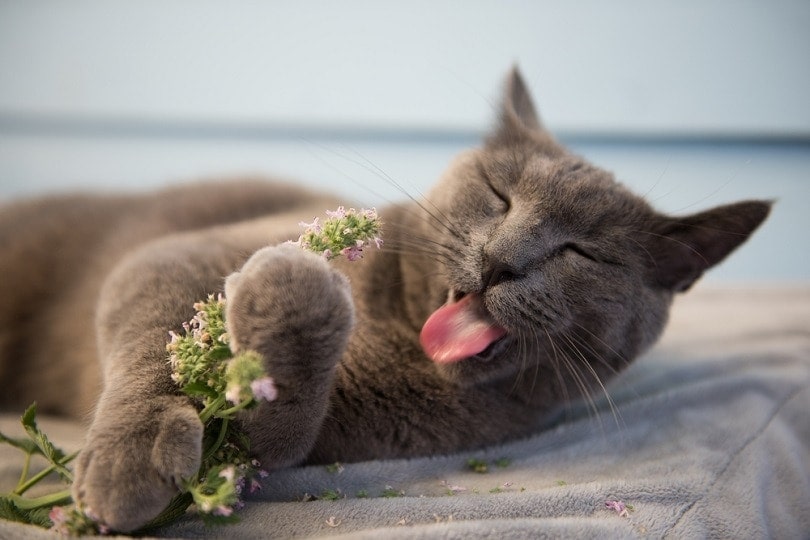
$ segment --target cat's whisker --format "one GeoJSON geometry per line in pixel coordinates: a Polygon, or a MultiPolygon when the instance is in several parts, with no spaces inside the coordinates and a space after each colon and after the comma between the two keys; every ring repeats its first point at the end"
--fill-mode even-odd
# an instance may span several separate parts
{"type": "Polygon", "coordinates": [[[631,235],[626,233],[623,237],[633,243],[641,249],[645,254],[647,259],[655,266],[657,266],[657,262],[655,257],[644,243],[638,240],[631,235]]]}
{"type": "MultiPolygon", "coordinates": [[[[312,157],[333,171],[358,188],[370,194],[376,199],[389,204],[397,205],[398,201],[393,200],[372,189],[365,183],[358,181],[355,176],[348,173],[343,170],[330,161],[323,158],[319,153],[309,149],[312,157]]],[[[359,163],[353,161],[347,156],[328,146],[309,139],[303,139],[306,143],[328,153],[359,165],[359,163]]]]}
{"type": "MultiPolygon", "coordinates": [[[[625,366],[629,365],[630,361],[607,342],[581,324],[576,321],[572,321],[575,326],[586,333],[600,344],[606,348],[625,366]]],[[[618,374],[620,370],[614,367],[611,363],[606,361],[600,353],[591,345],[584,340],[578,337],[578,342],[589,350],[593,354],[594,358],[607,368],[614,374],[618,374]]]]}
{"type": "MultiPolygon", "coordinates": [[[[579,356],[585,368],[589,371],[597,385],[601,388],[603,394],[607,402],[615,423],[618,428],[622,428],[624,423],[622,418],[615,403],[601,379],[587,358],[570,336],[565,335],[565,337],[573,348],[575,353],[579,356]]],[[[595,400],[589,400],[590,402],[595,404],[595,400]]],[[[598,414],[598,410],[596,409],[593,411],[598,414]]]]}
{"type": "MultiPolygon", "coordinates": [[[[383,290],[387,290],[392,287],[400,287],[404,285],[406,281],[402,280],[391,279],[383,285],[381,285],[378,287],[371,287],[369,290],[372,292],[382,292],[383,290]]],[[[429,273],[420,274],[420,278],[426,283],[435,278],[441,278],[442,274],[439,272],[433,272],[429,273]]]]}
{"type": "Polygon", "coordinates": [[[570,397],[567,386],[562,376],[562,372],[560,368],[560,360],[558,355],[560,354],[549,331],[545,327],[541,327],[546,336],[549,344],[552,350],[551,360],[553,365],[553,370],[557,378],[557,381],[560,387],[563,398],[566,403],[570,403],[570,397]]]}
{"type": "MultiPolygon", "coordinates": [[[[380,177],[396,188],[416,204],[432,218],[441,225],[446,228],[448,232],[459,238],[461,238],[450,225],[452,221],[448,219],[442,210],[423,194],[416,189],[415,190],[419,196],[418,198],[411,195],[401,184],[375,163],[357,151],[352,151],[364,162],[367,170],[374,172],[380,177]],[[444,220],[437,219],[436,213],[444,220]],[[427,205],[430,205],[432,210],[428,210],[427,205]]],[[[364,164],[359,163],[362,167],[364,164]]]]}
{"type": "MultiPolygon", "coordinates": [[[[561,348],[559,357],[569,373],[582,398],[587,405],[587,409],[589,418],[599,417],[598,413],[598,409],[590,391],[590,387],[584,379],[584,375],[579,367],[577,362],[574,362],[561,348]]],[[[570,343],[567,347],[571,348],[570,343]]]]}
{"type": "Polygon", "coordinates": [[[516,392],[524,375],[527,365],[529,350],[528,346],[526,342],[525,334],[519,333],[515,337],[517,350],[516,355],[519,360],[519,366],[511,389],[509,393],[512,394],[516,392]]]}
{"type": "Polygon", "coordinates": [[[689,244],[679,239],[650,231],[638,230],[636,232],[649,235],[659,239],[666,240],[679,245],[690,251],[702,260],[707,267],[711,265],[710,261],[697,249],[689,244]]]}
{"type": "Polygon", "coordinates": [[[355,149],[347,148],[355,157],[324,145],[309,141],[312,144],[323,150],[331,153],[372,173],[379,178],[395,188],[412,202],[431,219],[427,220],[420,213],[413,210],[411,205],[404,204],[398,201],[394,201],[371,189],[365,184],[358,182],[355,178],[313,152],[315,156],[319,161],[362,189],[370,193],[376,198],[382,200],[396,208],[403,210],[410,217],[415,217],[429,224],[437,224],[459,240],[462,236],[450,225],[451,221],[443,213],[440,209],[420,193],[418,198],[414,196],[389,174],[372,161],[355,149]],[[429,210],[425,203],[429,204],[434,210],[429,210]],[[438,213],[444,219],[440,219],[434,213],[438,213]]]}
{"type": "Polygon", "coordinates": [[[389,239],[383,238],[386,242],[383,249],[389,251],[394,250],[405,255],[410,254],[439,255],[444,258],[441,260],[449,261],[453,260],[450,254],[453,252],[452,247],[438,240],[415,233],[412,233],[406,236],[401,234],[389,239]]]}
{"type": "Polygon", "coordinates": [[[388,253],[409,257],[415,256],[419,256],[438,264],[444,264],[451,260],[448,255],[435,251],[428,251],[423,249],[419,250],[411,248],[392,248],[388,250],[388,253]]]}
{"type": "Polygon", "coordinates": [[[404,211],[409,218],[416,219],[423,223],[432,226],[438,225],[439,228],[448,232],[457,239],[462,239],[462,235],[453,227],[449,219],[442,220],[431,212],[415,199],[409,196],[411,200],[418,208],[422,210],[421,212],[414,210],[413,206],[402,204],[395,205],[395,207],[404,211]]]}
{"type": "Polygon", "coordinates": [[[532,378],[532,382],[529,390],[532,396],[535,392],[541,368],[539,360],[543,350],[541,345],[539,333],[535,332],[530,333],[526,333],[534,340],[534,352],[535,358],[532,359],[532,363],[534,368],[534,372],[532,378]]]}

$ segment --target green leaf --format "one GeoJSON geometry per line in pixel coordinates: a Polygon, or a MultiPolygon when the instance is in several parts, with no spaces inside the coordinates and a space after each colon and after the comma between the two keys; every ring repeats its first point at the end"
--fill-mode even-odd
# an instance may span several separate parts
{"type": "Polygon", "coordinates": [[[209,350],[208,355],[210,359],[215,361],[219,361],[231,358],[233,354],[229,347],[225,346],[215,347],[209,350]]]}
{"type": "Polygon", "coordinates": [[[477,473],[483,474],[488,472],[488,467],[487,463],[483,460],[476,458],[469,458],[467,461],[467,467],[473,471],[477,473]]]}
{"type": "Polygon", "coordinates": [[[10,499],[4,496],[5,497],[0,497],[0,518],[11,521],[27,523],[29,522],[26,518],[24,513],[17,508],[10,499]]]}
{"type": "Polygon", "coordinates": [[[493,463],[498,467],[501,468],[505,468],[511,465],[512,459],[503,457],[498,459],[493,463]]]}
{"type": "Polygon", "coordinates": [[[382,497],[387,498],[395,498],[399,497],[404,496],[404,492],[397,490],[390,486],[386,486],[381,495],[382,497]]]}
{"type": "Polygon", "coordinates": [[[335,501],[340,499],[344,497],[339,490],[331,489],[324,489],[319,498],[320,500],[335,501]]]}
{"type": "Polygon", "coordinates": [[[31,524],[45,528],[51,527],[52,523],[50,520],[49,515],[51,508],[38,508],[27,510],[19,509],[9,497],[3,496],[0,499],[0,518],[10,521],[22,523],[31,524]]]}
{"type": "Polygon", "coordinates": [[[20,438],[8,437],[0,431],[0,443],[6,443],[21,450],[28,455],[39,454],[41,453],[37,445],[32,440],[25,438],[20,438]]]}
{"type": "Polygon", "coordinates": [[[200,381],[196,381],[190,383],[183,386],[181,390],[187,395],[192,396],[204,396],[214,398],[216,398],[218,394],[216,391],[206,384],[200,381]]]}
{"type": "Polygon", "coordinates": [[[38,448],[42,454],[50,463],[54,470],[64,479],[69,482],[73,481],[72,473],[65,467],[61,463],[65,456],[64,452],[53,445],[48,438],[38,427],[36,423],[36,403],[33,403],[25,412],[22,417],[22,424],[28,435],[38,448]]]}

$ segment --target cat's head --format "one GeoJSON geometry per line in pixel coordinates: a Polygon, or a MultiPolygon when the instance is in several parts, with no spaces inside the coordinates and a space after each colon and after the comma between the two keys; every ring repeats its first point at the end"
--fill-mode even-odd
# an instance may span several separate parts
{"type": "Polygon", "coordinates": [[[663,329],[673,294],[687,290],[702,274],[740,245],[767,216],[771,203],[756,201],[742,202],[683,217],[665,216],[615,181],[611,174],[568,152],[543,128],[519,73],[514,69],[508,77],[499,123],[482,146],[458,157],[418,211],[403,241],[403,248],[423,247],[405,259],[406,303],[411,320],[422,327],[421,339],[424,350],[448,377],[470,383],[526,375],[535,382],[548,377],[546,392],[565,398],[605,381],[655,341],[663,329]]]}

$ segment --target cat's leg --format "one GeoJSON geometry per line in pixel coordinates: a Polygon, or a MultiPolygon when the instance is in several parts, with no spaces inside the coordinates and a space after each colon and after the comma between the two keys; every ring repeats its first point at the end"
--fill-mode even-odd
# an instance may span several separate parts
{"type": "Polygon", "coordinates": [[[167,333],[195,315],[192,304],[207,293],[221,289],[220,276],[228,272],[230,257],[193,239],[186,241],[182,238],[158,241],[143,247],[119,264],[106,280],[98,301],[96,332],[104,385],[84,447],[77,459],[73,489],[74,497],[87,511],[115,530],[128,531],[137,528],[159,513],[176,492],[181,479],[194,474],[200,465],[202,428],[193,404],[178,392],[172,380],[166,354],[167,333]]]}
{"type": "MultiPolygon", "coordinates": [[[[176,493],[181,480],[195,474],[200,464],[202,429],[193,403],[179,394],[171,378],[165,350],[168,330],[177,328],[194,314],[192,303],[222,288],[222,278],[240,265],[243,250],[227,243],[218,244],[206,238],[183,238],[151,245],[120,265],[104,285],[98,313],[98,339],[106,383],[84,449],[77,461],[74,496],[88,511],[117,531],[134,530],[159,513],[176,493]]],[[[332,368],[343,352],[352,322],[352,307],[346,280],[315,255],[288,246],[259,251],[239,273],[228,279],[230,329],[237,345],[259,351],[266,356],[268,371],[276,380],[280,396],[275,402],[263,404],[244,423],[268,467],[292,462],[306,455],[325,413],[332,368]]]]}

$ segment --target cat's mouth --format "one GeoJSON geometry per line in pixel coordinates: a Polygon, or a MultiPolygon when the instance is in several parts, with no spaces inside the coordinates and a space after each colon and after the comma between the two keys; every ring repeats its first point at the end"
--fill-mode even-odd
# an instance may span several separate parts
{"type": "Polygon", "coordinates": [[[491,343],[486,349],[468,358],[468,360],[475,360],[483,362],[489,362],[503,353],[509,347],[509,335],[505,334],[504,336],[491,343]]]}
{"type": "Polygon", "coordinates": [[[426,321],[420,334],[420,343],[427,356],[437,363],[451,363],[470,358],[489,360],[501,352],[506,345],[505,338],[507,334],[506,329],[497,324],[483,303],[482,297],[476,293],[461,293],[451,290],[448,296],[448,301],[433,313],[426,321]]]}

